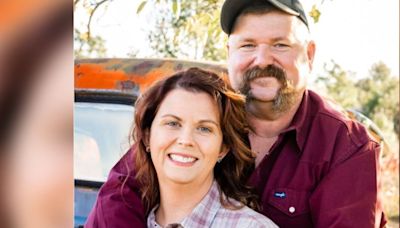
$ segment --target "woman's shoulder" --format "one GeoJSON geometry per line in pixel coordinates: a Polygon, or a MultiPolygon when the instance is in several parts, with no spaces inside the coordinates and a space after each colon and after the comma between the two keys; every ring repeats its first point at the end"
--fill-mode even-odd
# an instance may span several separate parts
{"type": "Polygon", "coordinates": [[[221,207],[216,216],[216,221],[222,222],[219,224],[213,224],[213,227],[223,227],[219,225],[224,225],[224,227],[236,227],[240,228],[244,227],[265,228],[274,228],[278,227],[274,222],[265,216],[246,206],[236,210],[222,207],[221,207]]]}

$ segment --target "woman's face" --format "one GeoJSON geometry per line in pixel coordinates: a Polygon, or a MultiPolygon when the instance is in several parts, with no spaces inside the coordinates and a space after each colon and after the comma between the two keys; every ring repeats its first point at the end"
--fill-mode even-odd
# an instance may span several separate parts
{"type": "Polygon", "coordinates": [[[161,104],[151,126],[149,143],[150,143],[151,158],[155,167],[160,184],[169,183],[182,184],[211,182],[213,179],[213,169],[219,156],[224,156],[227,151],[222,143],[223,138],[219,118],[219,114],[217,103],[208,94],[201,92],[191,92],[181,89],[175,89],[168,93],[161,104]]]}

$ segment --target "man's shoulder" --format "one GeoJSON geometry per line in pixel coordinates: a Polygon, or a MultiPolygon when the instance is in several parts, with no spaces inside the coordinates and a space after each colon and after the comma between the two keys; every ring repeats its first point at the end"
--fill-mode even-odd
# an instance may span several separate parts
{"type": "Polygon", "coordinates": [[[103,194],[123,194],[126,192],[130,193],[132,189],[138,189],[139,187],[138,183],[135,178],[134,162],[135,154],[135,150],[136,146],[134,145],[126,152],[120,160],[114,165],[110,171],[106,182],[105,182],[100,190],[99,195],[100,196],[103,194]]]}
{"type": "Polygon", "coordinates": [[[350,116],[346,110],[334,102],[321,96],[316,93],[311,91],[310,94],[310,104],[313,111],[313,127],[318,128],[323,132],[327,131],[331,133],[331,135],[338,139],[345,140],[357,147],[359,147],[369,142],[373,142],[377,143],[370,135],[366,127],[355,119],[350,116]]]}
{"type": "Polygon", "coordinates": [[[111,175],[121,175],[126,176],[130,175],[133,170],[134,164],[134,157],[136,149],[136,145],[133,145],[118,161],[112,168],[109,174],[108,180],[109,179],[113,176],[111,175]]]}
{"type": "Polygon", "coordinates": [[[352,157],[363,154],[369,154],[374,155],[380,151],[380,143],[372,137],[364,125],[354,119],[350,118],[342,108],[334,103],[313,92],[309,92],[307,114],[308,119],[300,130],[302,134],[308,135],[302,137],[306,141],[303,145],[303,159],[316,162],[328,162],[332,167],[345,161],[352,157]]]}
{"type": "Polygon", "coordinates": [[[98,195],[96,202],[88,219],[88,221],[85,227],[131,227],[133,223],[135,227],[145,227],[145,222],[144,209],[142,205],[139,190],[139,184],[135,181],[132,163],[134,158],[134,147],[131,148],[117,163],[112,169],[107,180],[100,189],[98,195]],[[95,225],[97,224],[104,224],[102,225],[95,225]]]}

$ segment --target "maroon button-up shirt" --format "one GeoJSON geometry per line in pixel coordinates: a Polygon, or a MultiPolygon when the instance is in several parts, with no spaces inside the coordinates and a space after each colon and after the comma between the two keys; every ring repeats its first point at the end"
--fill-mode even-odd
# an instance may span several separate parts
{"type": "MultiPolygon", "coordinates": [[[[278,139],[271,149],[269,155],[265,157],[254,171],[249,181],[255,187],[261,198],[262,213],[268,217],[281,227],[382,227],[386,222],[383,215],[378,192],[379,188],[379,160],[380,146],[376,141],[372,140],[363,126],[347,118],[341,113],[315,93],[309,90],[304,93],[302,102],[290,126],[279,135],[278,139]]],[[[115,227],[122,228],[146,226],[146,219],[141,202],[137,184],[133,177],[135,173],[131,170],[127,180],[128,167],[133,167],[132,149],[114,167],[111,171],[108,180],[101,189],[96,203],[89,217],[85,227],[115,227]]]]}

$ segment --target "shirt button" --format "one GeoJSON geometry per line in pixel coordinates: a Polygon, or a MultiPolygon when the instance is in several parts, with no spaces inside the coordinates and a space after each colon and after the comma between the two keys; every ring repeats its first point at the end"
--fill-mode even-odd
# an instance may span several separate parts
{"type": "Polygon", "coordinates": [[[293,207],[289,207],[289,211],[290,213],[294,213],[295,211],[295,207],[291,206],[293,207]]]}

